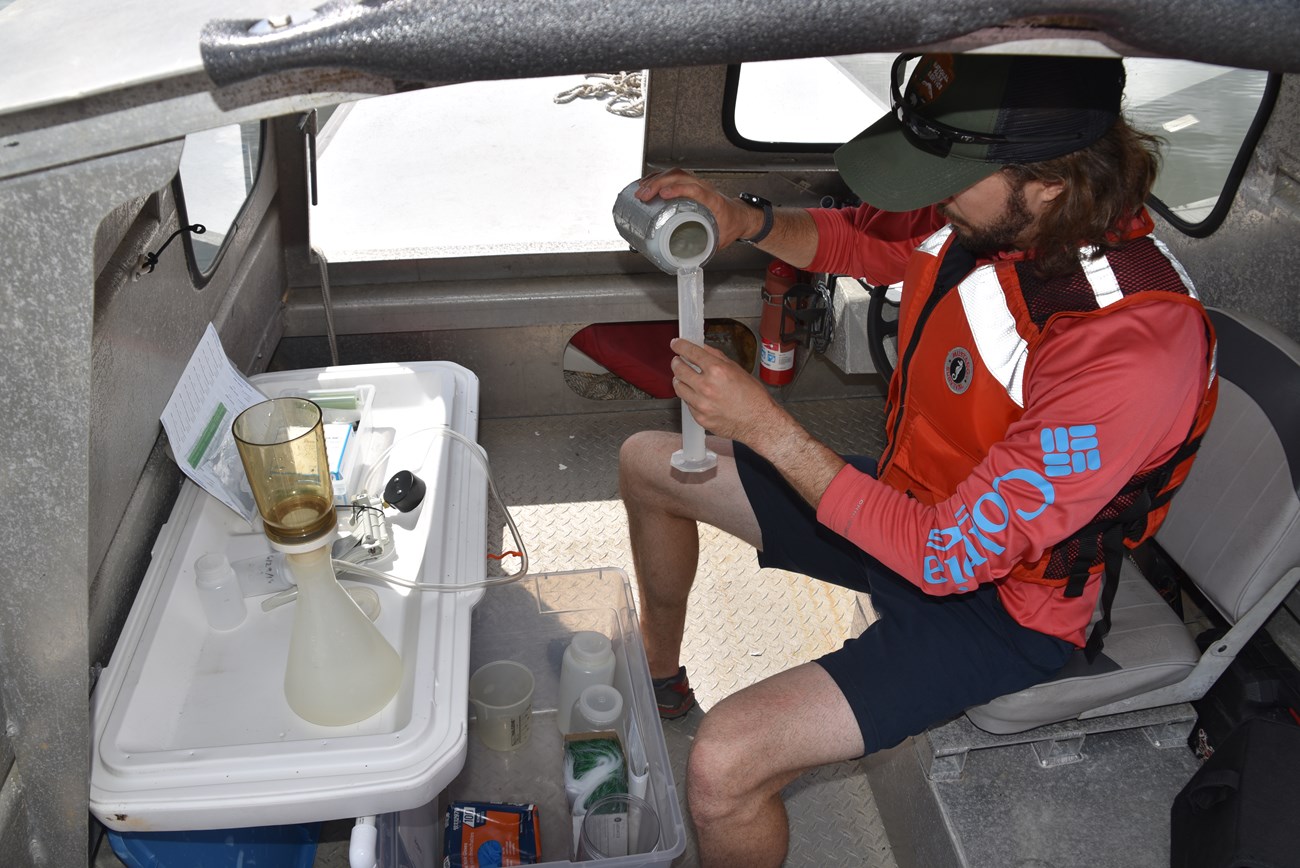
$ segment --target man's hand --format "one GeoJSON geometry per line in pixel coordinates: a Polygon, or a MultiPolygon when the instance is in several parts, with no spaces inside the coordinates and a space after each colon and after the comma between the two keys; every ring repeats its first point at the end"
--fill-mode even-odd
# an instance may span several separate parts
{"type": "Polygon", "coordinates": [[[719,351],[677,337],[670,346],[677,355],[671,363],[676,394],[684,401],[699,424],[716,435],[744,443],[769,460],[810,504],[816,507],[827,486],[845,464],[840,457],[815,439],[772,399],[765,386],[719,351]]]}
{"type": "Polygon", "coordinates": [[[642,178],[635,196],[644,203],[657,196],[666,200],[683,197],[699,202],[711,211],[718,225],[718,247],[722,248],[741,238],[748,238],[760,231],[763,221],[763,216],[761,211],[743,203],[738,199],[723,195],[710,183],[685,170],[676,168],[642,178]]]}
{"type": "Polygon", "coordinates": [[[671,364],[675,392],[688,405],[695,420],[716,435],[750,444],[773,433],[772,428],[783,424],[794,424],[786,412],[778,406],[761,383],[722,353],[714,348],[700,346],[682,338],[675,338],[670,345],[676,355],[671,364]]]}
{"type": "MultiPolygon", "coordinates": [[[[657,195],[666,200],[683,197],[699,202],[712,212],[718,225],[718,244],[719,250],[740,238],[749,238],[761,231],[764,219],[762,210],[743,203],[740,199],[723,195],[710,183],[685,170],[672,169],[643,178],[635,195],[642,201],[648,201],[657,195]]],[[[818,247],[818,232],[813,219],[803,208],[775,208],[773,227],[765,239],[756,245],[760,249],[798,268],[805,268],[812,262],[818,247]]]]}

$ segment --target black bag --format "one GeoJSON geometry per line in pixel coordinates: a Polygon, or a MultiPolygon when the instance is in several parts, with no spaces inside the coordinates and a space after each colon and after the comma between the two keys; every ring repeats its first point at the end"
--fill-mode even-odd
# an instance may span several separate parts
{"type": "Polygon", "coordinates": [[[1233,731],[1175,798],[1171,812],[1171,868],[1300,868],[1300,726],[1263,719],[1251,719],[1233,731]]]}
{"type": "MultiPolygon", "coordinates": [[[[1300,721],[1300,675],[1285,653],[1265,630],[1260,630],[1247,642],[1238,655],[1205,695],[1192,703],[1198,715],[1197,725],[1189,740],[1190,747],[1204,760],[1234,731],[1251,718],[1265,718],[1281,722],[1300,721]]],[[[1222,631],[1210,630],[1197,638],[1198,647],[1203,651],[1222,638],[1222,631]]]]}

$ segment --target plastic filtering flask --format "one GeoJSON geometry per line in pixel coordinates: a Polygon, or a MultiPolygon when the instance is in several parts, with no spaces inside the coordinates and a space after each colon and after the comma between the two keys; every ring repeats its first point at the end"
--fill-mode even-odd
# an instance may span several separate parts
{"type": "Polygon", "coordinates": [[[564,653],[561,666],[559,693],[557,708],[557,722],[561,733],[568,734],[573,731],[571,727],[571,717],[574,706],[582,692],[592,685],[612,686],[616,662],[610,639],[602,633],[594,631],[580,631],[575,633],[564,653]]]}
{"type": "Polygon", "coordinates": [[[290,708],[302,719],[323,726],[340,726],[357,723],[381,711],[395,695],[402,682],[403,664],[397,652],[338,582],[332,569],[328,545],[303,553],[292,553],[287,557],[291,573],[297,581],[298,592],[283,689],[290,708]]]}

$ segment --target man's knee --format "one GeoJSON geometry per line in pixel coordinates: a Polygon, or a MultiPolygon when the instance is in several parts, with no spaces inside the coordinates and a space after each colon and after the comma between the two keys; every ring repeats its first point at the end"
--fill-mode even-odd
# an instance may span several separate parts
{"type": "Polygon", "coordinates": [[[687,772],[687,794],[691,813],[697,824],[733,818],[753,808],[768,794],[766,784],[774,776],[766,768],[763,752],[756,749],[755,728],[733,718],[726,714],[725,701],[706,716],[701,724],[691,749],[687,772]]]}
{"type": "Polygon", "coordinates": [[[668,466],[668,458],[677,441],[668,432],[652,431],[641,431],[630,436],[622,444],[619,455],[619,471],[620,495],[624,501],[634,498],[645,498],[650,492],[650,487],[658,477],[666,475],[664,468],[668,466]]]}

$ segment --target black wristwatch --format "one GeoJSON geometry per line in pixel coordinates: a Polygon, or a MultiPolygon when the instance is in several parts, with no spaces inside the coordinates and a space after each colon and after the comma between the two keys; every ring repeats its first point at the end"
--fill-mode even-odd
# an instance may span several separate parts
{"type": "Polygon", "coordinates": [[[763,224],[759,231],[751,237],[738,239],[743,243],[754,245],[762,242],[768,235],[773,228],[774,216],[772,203],[767,199],[750,193],[742,192],[737,196],[741,201],[753,207],[763,210],[763,224]]]}

